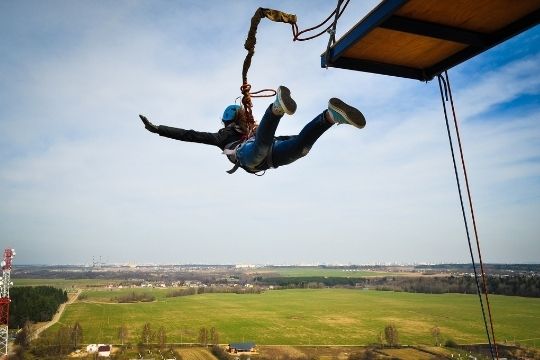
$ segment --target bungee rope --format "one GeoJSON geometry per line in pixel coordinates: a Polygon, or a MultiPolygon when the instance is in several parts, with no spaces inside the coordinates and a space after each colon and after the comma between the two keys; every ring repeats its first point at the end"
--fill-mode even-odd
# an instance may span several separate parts
{"type": "Polygon", "coordinates": [[[289,14],[276,10],[262,8],[258,8],[253,16],[251,20],[251,25],[245,42],[244,47],[248,52],[243,63],[242,78],[242,85],[240,88],[242,95],[242,99],[241,101],[246,113],[247,130],[246,139],[252,136],[256,128],[256,124],[252,112],[252,97],[269,97],[275,95],[275,91],[271,89],[266,89],[251,93],[251,86],[248,82],[247,78],[247,74],[251,65],[251,61],[255,51],[256,37],[257,28],[261,20],[265,17],[275,22],[296,23],[296,15],[289,14]],[[255,95],[268,91],[272,92],[271,94],[255,95]]]}
{"type": "Polygon", "coordinates": [[[486,274],[484,270],[479,241],[471,194],[466,170],[461,140],[450,85],[449,78],[446,70],[444,78],[441,74],[437,75],[440,91],[441,99],[443,106],[447,132],[449,141],[456,181],[457,185],[464,224],[474,273],[476,286],[481,308],[487,338],[492,359],[499,359],[498,349],[496,343],[488,292],[486,281],[486,274]],[[488,313],[488,319],[486,316],[477,270],[475,260],[464,203],[456,162],[452,137],[450,130],[446,104],[449,100],[451,105],[455,129],[457,136],[461,158],[461,163],[464,174],[468,196],[469,206],[473,223],[474,230],[481,271],[481,275],[483,286],[483,293],[485,297],[488,313]],[[486,323],[489,318],[491,333],[486,323]]]}
{"type": "MultiPolygon", "coordinates": [[[[296,23],[292,24],[293,37],[293,41],[305,41],[310,40],[322,35],[326,32],[328,32],[333,28],[334,36],[335,34],[335,28],[338,20],[341,16],[348,5],[350,0],[346,1],[342,9],[340,9],[343,2],[343,0],[338,0],[338,3],[336,9],[321,23],[313,27],[300,31],[299,31],[296,23]],[[335,16],[334,20],[335,21],[323,30],[316,34],[305,38],[300,38],[300,34],[301,35],[317,29],[325,25],[333,16],[335,16]]],[[[333,40],[335,41],[335,35],[333,40]]]]}
{"type": "MultiPolygon", "coordinates": [[[[340,14],[340,8],[343,1],[344,0],[338,0],[338,2],[335,12],[334,10],[335,16],[334,21],[331,25],[331,27],[327,28],[327,31],[330,35],[328,40],[325,58],[326,70],[329,66],[327,65],[330,61],[330,49],[335,43],[336,42],[335,37],[336,32],[337,22],[343,11],[342,10],[340,14]]],[[[344,10],[348,4],[348,0],[343,9],[344,10]]]]}
{"type": "Polygon", "coordinates": [[[347,0],[342,9],[341,6],[344,0],[339,0],[336,9],[321,23],[313,27],[300,31],[298,30],[297,19],[296,15],[287,13],[277,10],[265,8],[258,8],[252,18],[250,28],[245,42],[244,47],[248,52],[243,63],[241,92],[242,98],[241,102],[246,112],[246,123],[247,131],[246,138],[253,136],[257,126],[253,117],[252,110],[253,105],[252,98],[259,97],[270,97],[275,96],[276,91],[272,89],[265,89],[254,92],[251,92],[251,86],[247,79],[247,74],[251,65],[252,58],[255,52],[256,38],[256,34],[259,23],[264,17],[275,22],[281,22],[291,24],[293,36],[293,41],[304,41],[313,39],[327,32],[331,33],[327,49],[335,42],[335,31],[338,20],[351,0],[347,0]],[[317,29],[325,25],[332,17],[334,15],[334,21],[326,28],[322,31],[312,36],[304,38],[300,38],[301,35],[317,29]]]}

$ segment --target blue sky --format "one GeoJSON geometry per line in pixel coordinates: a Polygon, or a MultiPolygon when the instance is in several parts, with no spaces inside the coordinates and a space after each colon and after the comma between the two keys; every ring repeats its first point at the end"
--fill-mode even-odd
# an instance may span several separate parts
{"type": "MultiPolygon", "coordinates": [[[[321,70],[319,56],[326,47],[327,38],[293,44],[289,26],[262,21],[249,79],[254,89],[288,85],[299,105],[296,115],[282,119],[278,134],[294,134],[325,108],[329,97],[338,97],[360,108],[368,120],[365,130],[336,126],[323,135],[306,158],[258,177],[246,173],[226,174],[230,166],[217,148],[165,139],[146,132],[136,115],[145,113],[154,123],[206,131],[217,131],[222,110],[238,96],[245,51],[243,45],[252,14],[259,5],[298,14],[301,29],[318,23],[333,9],[326,1],[209,1],[36,1],[0,2],[0,110],[0,162],[0,236],[3,246],[16,248],[18,263],[87,263],[100,256],[108,262],[277,264],[415,262],[469,262],[468,252],[437,84],[337,69],[321,70]]],[[[534,28],[451,70],[450,72],[485,262],[537,262],[540,258],[540,76],[540,29],[534,28]]],[[[338,37],[372,9],[378,1],[351,2],[338,27],[338,37]]],[[[254,114],[259,120],[269,100],[256,100],[254,114]]]]}

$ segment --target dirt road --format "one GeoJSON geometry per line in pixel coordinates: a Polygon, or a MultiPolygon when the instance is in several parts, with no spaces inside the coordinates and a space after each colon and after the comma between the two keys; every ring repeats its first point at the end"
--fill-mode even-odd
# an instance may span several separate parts
{"type": "Polygon", "coordinates": [[[58,322],[65,309],[66,306],[73,303],[78,297],[81,294],[82,290],[78,288],[77,293],[73,294],[70,294],[67,302],[60,305],[58,310],[54,316],[51,321],[45,323],[36,329],[34,332],[32,339],[34,339],[38,338],[40,334],[51,326],[58,322]]]}

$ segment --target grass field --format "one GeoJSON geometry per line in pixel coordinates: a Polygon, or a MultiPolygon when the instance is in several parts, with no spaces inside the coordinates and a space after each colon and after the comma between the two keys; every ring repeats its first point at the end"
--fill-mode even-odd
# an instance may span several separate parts
{"type": "MultiPolygon", "coordinates": [[[[84,302],[78,302],[68,306],[59,323],[70,325],[79,320],[84,330],[84,342],[118,342],[116,337],[118,326],[124,322],[130,329],[129,338],[132,343],[136,343],[144,323],[149,322],[155,331],[159,326],[165,326],[169,342],[196,342],[199,327],[215,327],[220,333],[220,342],[254,341],[258,344],[308,345],[312,344],[358,345],[376,342],[377,335],[388,323],[394,323],[399,330],[400,344],[433,344],[430,329],[439,326],[443,338],[451,338],[460,343],[470,343],[485,342],[485,335],[478,298],[472,295],[450,294],[439,295],[336,289],[290,290],[269,291],[258,295],[216,294],[206,294],[173,298],[164,298],[165,290],[151,290],[157,300],[151,303],[125,304],[93,303],[89,301],[111,298],[111,291],[84,291],[88,296],[84,302]]],[[[498,296],[490,296],[495,323],[498,342],[540,338],[540,299],[498,296]]],[[[47,331],[54,331],[58,325],[47,331]]]]}
{"type": "Polygon", "coordinates": [[[105,286],[109,284],[119,282],[114,280],[92,279],[27,279],[29,278],[19,279],[12,279],[14,286],[51,286],[64,289],[77,288],[96,287],[101,286],[105,286]]]}
{"type": "Polygon", "coordinates": [[[183,359],[188,360],[217,360],[217,358],[211,354],[208,350],[199,348],[188,348],[186,349],[177,349],[178,353],[182,356],[183,359]]]}
{"type": "Polygon", "coordinates": [[[150,294],[154,296],[157,301],[163,301],[167,299],[167,294],[173,289],[159,288],[126,288],[120,289],[114,288],[116,289],[85,290],[83,294],[84,301],[89,302],[116,302],[111,300],[116,297],[124,296],[132,293],[139,294],[150,294]]]}

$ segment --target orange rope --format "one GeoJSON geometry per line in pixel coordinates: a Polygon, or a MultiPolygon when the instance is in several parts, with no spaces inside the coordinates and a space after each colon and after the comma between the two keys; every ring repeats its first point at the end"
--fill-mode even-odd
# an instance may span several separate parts
{"type": "Polygon", "coordinates": [[[262,8],[257,9],[251,20],[251,25],[244,46],[248,53],[244,61],[242,75],[242,85],[240,89],[242,96],[241,101],[246,112],[248,132],[247,137],[252,135],[257,126],[253,117],[252,110],[253,105],[251,97],[270,97],[275,95],[276,91],[272,89],[265,89],[251,93],[251,85],[248,83],[247,76],[248,71],[251,65],[251,61],[255,51],[256,37],[257,28],[261,20],[265,17],[276,22],[282,22],[291,24],[293,35],[293,41],[306,41],[317,37],[323,34],[333,27],[347,6],[350,0],[347,0],[341,11],[340,8],[342,0],[338,0],[338,5],[334,11],[321,23],[313,27],[299,31],[296,21],[297,19],[295,15],[285,13],[277,10],[262,8]],[[318,34],[305,38],[300,38],[301,35],[319,28],[325,25],[333,16],[335,17],[334,21],[325,29],[318,34]],[[269,92],[269,94],[258,95],[265,92],[269,92]]]}

